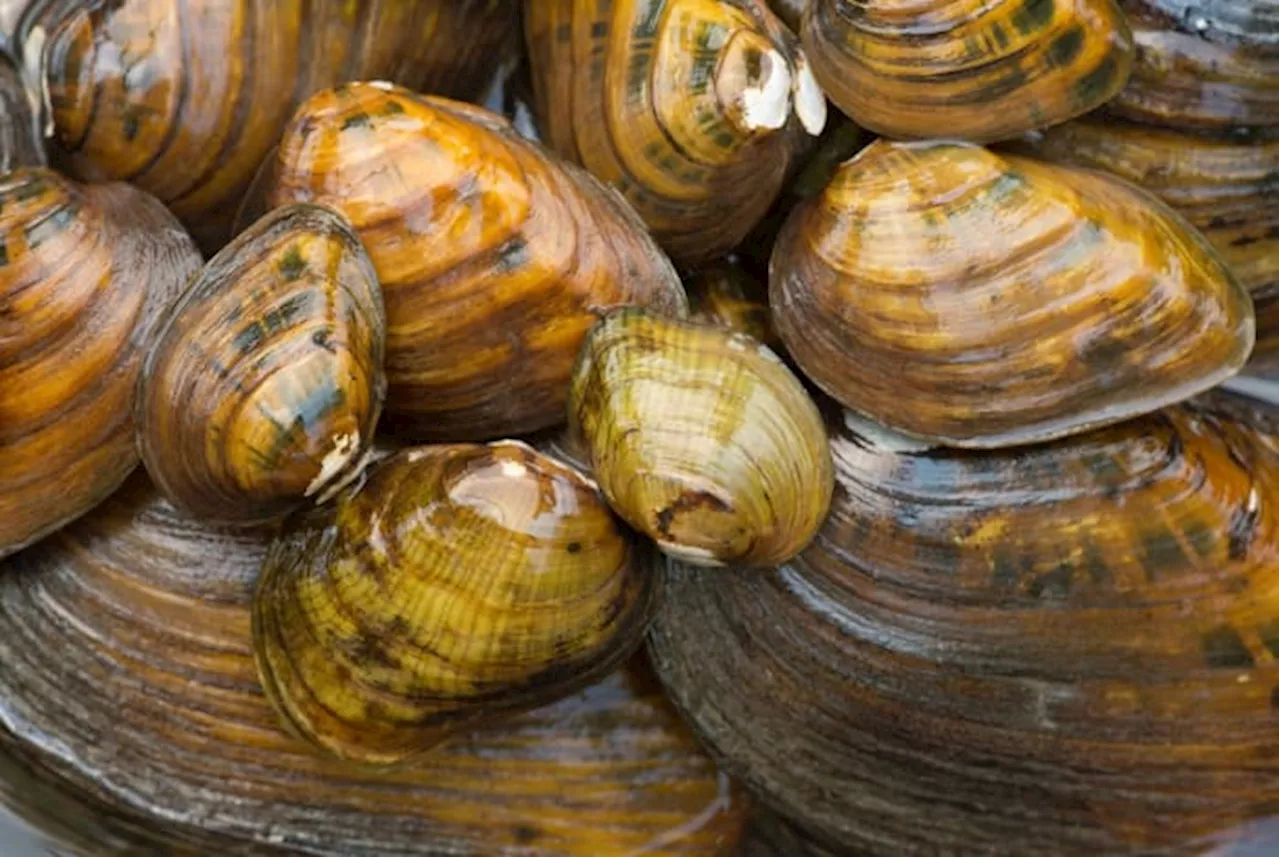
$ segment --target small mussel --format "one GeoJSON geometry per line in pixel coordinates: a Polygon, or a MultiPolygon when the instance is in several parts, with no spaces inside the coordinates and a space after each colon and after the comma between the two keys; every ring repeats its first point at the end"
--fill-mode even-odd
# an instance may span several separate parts
{"type": "Polygon", "coordinates": [[[270,207],[301,201],[318,203],[341,212],[353,225],[372,260],[383,290],[388,321],[386,425],[402,437],[436,441],[486,440],[535,431],[563,421],[567,381],[579,346],[600,310],[634,303],[683,316],[688,304],[676,272],[623,200],[578,168],[553,160],[538,146],[519,137],[502,118],[479,107],[416,94],[376,81],[322,91],[303,105],[287,127],[277,155],[263,172],[258,191],[270,207]]]}
{"type": "Polygon", "coordinates": [[[826,514],[833,487],[832,465],[820,413],[798,380],[772,351],[751,337],[715,326],[665,319],[635,308],[612,312],[591,330],[570,383],[569,436],[584,449],[595,477],[612,507],[632,526],[654,539],[660,550],[694,564],[759,566],[783,562],[807,545],[826,514]]]}
{"type": "Polygon", "coordinates": [[[670,0],[662,5],[628,0],[605,4],[587,4],[566,0],[525,0],[525,26],[541,126],[550,147],[622,192],[673,258],[685,265],[716,259],[737,245],[767,210],[808,137],[820,133],[826,121],[826,103],[795,38],[761,0],[670,0]]]}
{"type": "Polygon", "coordinates": [[[993,447],[1045,440],[1128,418],[1190,397],[1234,374],[1246,360],[1254,341],[1254,316],[1249,297],[1205,239],[1158,199],[1116,178],[1098,172],[991,152],[969,144],[878,142],[844,164],[823,193],[795,210],[778,238],[771,265],[770,295],[775,324],[792,357],[818,385],[848,407],[904,433],[952,446],[993,447]]]}
{"type": "Polygon", "coordinates": [[[383,361],[385,323],[381,294],[372,265],[350,227],[337,214],[317,206],[295,205],[272,212],[233,241],[207,264],[168,314],[143,369],[137,420],[138,447],[149,474],[175,505],[207,520],[260,521],[285,513],[305,497],[320,498],[351,475],[371,443],[385,388],[383,361]]]}
{"type": "Polygon", "coordinates": [[[859,125],[891,138],[959,138],[982,142],[1007,138],[1080,115],[1106,102],[1125,85],[1133,60],[1132,38],[1124,16],[1113,0],[927,0],[905,4],[896,0],[812,0],[803,18],[802,37],[817,79],[830,98],[859,125]]]}
{"type": "Polygon", "coordinates": [[[133,441],[135,392],[143,354],[152,341],[162,309],[176,299],[201,260],[194,244],[170,213],[149,195],[121,183],[82,186],[44,168],[21,168],[0,176],[0,557],[17,550],[91,509],[119,486],[139,462],[133,441]]]}
{"type": "Polygon", "coordinates": [[[342,492],[334,504],[295,516],[269,550],[254,599],[254,644],[264,688],[286,724],[296,733],[341,758],[374,765],[397,764],[429,750],[464,727],[555,701],[606,674],[637,648],[657,603],[646,551],[620,527],[590,480],[518,442],[505,441],[487,445],[455,445],[404,450],[376,464],[362,485],[342,492]]]}
{"type": "Polygon", "coordinates": [[[831,854],[895,857],[906,854],[1006,855],[1201,854],[1236,827],[1276,816],[1277,698],[1277,439],[1219,407],[1195,402],[1052,443],[991,451],[931,449],[847,414],[831,431],[838,486],[830,516],[811,546],[790,564],[748,575],[713,573],[665,559],[664,606],[648,638],[656,669],[695,731],[727,770],[831,854]]]}
{"type": "Polygon", "coordinates": [[[109,500],[65,529],[0,563],[0,779],[0,803],[55,840],[48,853],[119,857],[203,857],[250,854],[277,857],[401,857],[451,854],[509,857],[735,857],[748,801],[694,743],[641,656],[579,693],[452,740],[431,753],[426,763],[389,770],[343,763],[288,735],[263,694],[252,655],[250,614],[254,584],[274,533],[272,527],[216,526],[176,511],[139,471],[109,500]]]}

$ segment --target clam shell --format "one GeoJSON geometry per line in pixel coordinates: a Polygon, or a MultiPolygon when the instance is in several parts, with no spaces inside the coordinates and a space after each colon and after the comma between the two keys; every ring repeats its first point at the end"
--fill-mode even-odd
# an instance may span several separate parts
{"type": "Polygon", "coordinates": [[[958,138],[982,142],[1008,138],[1080,115],[1108,101],[1126,84],[1133,61],[1133,45],[1128,24],[1114,0],[926,0],[922,2],[812,0],[806,12],[800,32],[816,78],[833,102],[859,125],[885,136],[903,138],[958,138]]]}
{"type": "Polygon", "coordinates": [[[818,134],[826,123],[826,102],[793,35],[760,0],[675,0],[657,5],[636,0],[594,5],[565,0],[526,0],[524,20],[541,126],[547,143],[557,154],[583,166],[601,180],[619,190],[677,262],[689,265],[713,260],[737,246],[768,208],[807,137],[818,134]]]}
{"type": "Polygon", "coordinates": [[[795,209],[778,239],[771,264],[770,295],[775,324],[792,357],[817,384],[845,405],[897,430],[949,446],[992,447],[1045,440],[1128,418],[1189,397],[1236,373],[1254,343],[1254,317],[1248,295],[1198,232],[1154,197],[1103,173],[997,154],[973,146],[945,143],[896,144],[880,141],[846,163],[821,195],[795,209]]]}
{"type": "Polygon", "coordinates": [[[664,609],[649,636],[655,666],[677,705],[726,770],[835,854],[1200,854],[1235,826],[1276,813],[1277,697],[1277,438],[1198,406],[1180,406],[1109,428],[1040,446],[985,452],[921,448],[848,415],[831,439],[839,483],[831,514],[813,544],[793,562],[757,575],[712,573],[666,559],[664,609]]]}
{"type": "Polygon", "coordinates": [[[243,854],[324,857],[413,857],[427,853],[464,853],[502,857],[621,857],[632,854],[732,857],[744,819],[746,801],[700,750],[662,696],[644,662],[636,662],[576,695],[511,719],[504,726],[463,735],[433,753],[428,764],[390,772],[353,767],[322,756],[281,730],[259,684],[251,651],[250,608],[253,587],[274,531],[268,528],[219,528],[179,514],[139,473],[108,503],[43,543],[5,561],[0,576],[0,769],[5,785],[0,800],[62,843],[76,843],[93,856],[243,854]]]}
{"type": "Polygon", "coordinates": [[[115,490],[139,462],[133,443],[135,390],[144,352],[152,341],[160,312],[175,299],[201,261],[193,243],[165,208],[144,193],[120,183],[82,187],[45,168],[21,168],[0,176],[0,557],[13,552],[83,514],[115,490]]]}
{"type": "Polygon", "coordinates": [[[312,201],[340,211],[354,226],[375,266],[383,290],[388,320],[386,425],[405,437],[442,441],[488,439],[533,431],[562,422],[568,376],[581,342],[598,313],[611,306],[644,304],[666,313],[684,314],[688,304],[674,270],[623,202],[579,170],[550,159],[540,148],[518,137],[501,118],[478,107],[418,95],[385,84],[355,84],[318,93],[303,106],[287,128],[271,173],[264,181],[269,206],[312,201]]]}
{"type": "Polygon", "coordinates": [[[619,527],[592,482],[519,442],[412,448],[377,463],[361,486],[341,494],[334,505],[291,519],[266,556],[253,607],[255,651],[265,691],[291,730],[338,757],[370,765],[397,764],[419,755],[467,726],[526,710],[571,694],[611,671],[638,646],[655,607],[653,582],[642,548],[619,527]]]}
{"type": "Polygon", "coordinates": [[[832,489],[832,471],[821,416],[800,383],[773,352],[750,337],[713,326],[670,320],[635,309],[613,312],[592,329],[575,369],[570,389],[570,435],[585,447],[593,473],[610,504],[631,526],[654,539],[662,551],[702,565],[766,565],[785,560],[806,546],[825,516],[832,489]]]}
{"type": "Polygon", "coordinates": [[[297,205],[276,210],[243,233],[208,263],[168,314],[144,365],[137,416],[138,446],[149,474],[175,505],[199,517],[226,521],[262,521],[284,514],[305,498],[320,498],[357,468],[371,443],[385,390],[383,363],[385,320],[381,295],[372,265],[351,228],[337,214],[315,206],[297,205]]]}

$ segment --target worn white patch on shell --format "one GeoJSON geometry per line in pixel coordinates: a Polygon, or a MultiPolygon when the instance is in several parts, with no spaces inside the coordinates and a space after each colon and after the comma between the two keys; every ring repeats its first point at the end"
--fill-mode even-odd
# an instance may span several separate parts
{"type": "Polygon", "coordinates": [[[777,130],[785,124],[790,110],[791,76],[784,58],[777,51],[771,50],[766,54],[769,62],[769,73],[760,87],[746,87],[742,92],[743,120],[746,128],[777,130]]]}
{"type": "Polygon", "coordinates": [[[43,136],[49,138],[53,136],[55,130],[52,115],[51,99],[47,77],[43,72],[47,32],[42,26],[36,26],[31,29],[22,46],[22,63],[29,103],[33,114],[41,119],[43,136]]]}
{"type": "Polygon", "coordinates": [[[369,85],[375,88],[385,91],[393,91],[395,87],[393,83],[383,80],[369,81],[369,85]]]}
{"type": "Polygon", "coordinates": [[[308,486],[303,495],[308,498],[325,487],[328,482],[344,469],[359,448],[360,434],[356,431],[351,433],[338,436],[335,440],[333,448],[325,456],[321,463],[321,470],[308,486]]]}
{"type": "Polygon", "coordinates": [[[797,52],[795,65],[796,71],[793,84],[794,90],[794,110],[804,129],[812,136],[818,136],[825,127],[827,116],[827,101],[803,53],[797,52]]]}
{"type": "Polygon", "coordinates": [[[672,558],[689,565],[701,567],[723,567],[724,563],[716,558],[714,554],[709,550],[702,548],[659,540],[655,543],[662,552],[672,558]]]}

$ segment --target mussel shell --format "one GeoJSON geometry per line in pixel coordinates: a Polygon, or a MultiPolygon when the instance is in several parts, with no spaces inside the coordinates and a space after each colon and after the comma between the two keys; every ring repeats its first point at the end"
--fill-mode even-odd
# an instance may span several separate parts
{"type": "Polygon", "coordinates": [[[611,671],[638,646],[655,607],[655,588],[644,548],[619,526],[592,482],[522,443],[508,441],[487,445],[424,447],[400,452],[374,465],[363,484],[340,495],[333,505],[292,518],[266,556],[253,607],[255,651],[264,688],[286,724],[301,737],[342,758],[371,765],[396,764],[423,754],[468,725],[490,721],[565,697],[611,671]]]}
{"type": "Polygon", "coordinates": [[[312,201],[338,210],[353,224],[372,260],[382,285],[388,318],[386,425],[402,436],[435,441],[476,440],[518,435],[557,424],[564,419],[566,383],[583,338],[599,312],[613,306],[644,304],[666,313],[684,315],[688,304],[676,273],[625,203],[581,170],[552,160],[540,148],[517,136],[503,119],[478,107],[419,95],[383,84],[354,84],[318,93],[303,106],[287,128],[272,171],[263,177],[267,205],[312,201]]]}
{"type": "Polygon", "coordinates": [[[43,50],[43,69],[57,141],[83,178],[127,180],[164,201],[211,253],[226,240],[235,206],[295,107],[313,92],[349,79],[388,79],[418,89],[466,98],[478,92],[497,57],[514,52],[519,36],[516,0],[313,0],[307,3],[273,0],[125,0],[121,2],[69,4],[36,0],[20,25],[27,52],[43,50]]]}
{"type": "Polygon", "coordinates": [[[958,138],[982,142],[1008,138],[1080,115],[1106,102],[1126,84],[1134,57],[1129,25],[1113,0],[934,0],[908,4],[887,0],[851,3],[840,0],[814,0],[808,6],[800,32],[818,82],[836,105],[862,127],[895,138],[958,138]]]}
{"type": "Polygon", "coordinates": [[[1203,853],[1209,837],[1244,821],[1276,815],[1277,695],[1277,439],[1193,406],[1180,407],[1046,445],[982,453],[922,448],[853,419],[832,437],[839,489],[823,531],[795,562],[755,575],[712,573],[666,560],[664,608],[649,636],[659,676],[700,737],[730,772],[820,843],[840,855],[1203,853]]]}
{"type": "Polygon", "coordinates": [[[809,542],[824,518],[832,491],[832,468],[820,414],[798,380],[774,353],[753,338],[718,327],[662,318],[635,308],[609,313],[590,332],[570,382],[569,435],[587,451],[592,472],[610,505],[633,527],[656,541],[660,550],[701,565],[767,565],[789,559],[809,542]]]}
{"type": "Polygon", "coordinates": [[[744,817],[744,800],[698,749],[640,662],[581,693],[443,746],[421,767],[379,773],[330,761],[282,731],[261,692],[251,652],[249,600],[273,531],[265,528],[221,529],[180,515],[138,473],[108,504],[37,546],[6,560],[0,575],[0,757],[7,783],[16,764],[35,785],[1,795],[0,800],[64,843],[59,827],[81,831],[86,855],[303,854],[328,857],[400,857],[440,853],[557,857],[620,857],[626,853],[731,857],[744,817]]]}
{"type": "Polygon", "coordinates": [[[795,209],[778,239],[771,264],[770,296],[776,326],[791,355],[810,378],[841,403],[899,431],[953,446],[992,447],[1045,440],[1131,417],[1204,391],[1241,368],[1254,341],[1254,317],[1248,296],[1202,237],[1174,212],[1141,190],[1103,173],[993,153],[974,146],[940,143],[897,144],[879,141],[842,166],[823,194],[795,209]]]}
{"type": "Polygon", "coordinates": [[[83,514],[116,489],[139,461],[133,443],[135,390],[144,351],[150,344],[162,309],[175,299],[201,260],[191,240],[164,207],[143,192],[122,184],[80,186],[45,168],[22,168],[0,176],[0,557],[13,552],[83,514]]]}
{"type": "Polygon", "coordinates": [[[47,162],[32,105],[32,96],[26,87],[17,68],[4,51],[3,33],[0,31],[0,175],[22,166],[42,166],[47,162]]]}
{"type": "Polygon", "coordinates": [[[781,342],[773,328],[766,286],[745,269],[736,258],[727,258],[702,266],[685,276],[684,280],[691,304],[691,320],[702,323],[713,324],[750,336],[777,351],[781,349],[781,342]]]}
{"type": "Polygon", "coordinates": [[[386,385],[383,369],[385,319],[380,288],[370,260],[349,225],[333,212],[316,206],[297,205],[275,210],[239,236],[210,261],[168,313],[144,366],[138,405],[138,446],[149,474],[173,504],[192,514],[215,521],[262,521],[284,514],[305,498],[320,498],[358,466],[372,440],[386,385]]]}
{"type": "Polygon", "coordinates": [[[1109,114],[1169,127],[1218,129],[1255,128],[1274,138],[1277,119],[1276,89],[1280,76],[1280,62],[1277,58],[1277,3],[1266,0],[1215,0],[1192,3],[1181,0],[1126,0],[1124,6],[1132,23],[1136,57],[1130,83],[1105,106],[1109,114]]]}
{"type": "Polygon", "coordinates": [[[769,207],[808,135],[820,133],[826,120],[826,104],[794,37],[760,0],[670,0],[661,4],[630,0],[594,5],[565,0],[526,0],[524,21],[541,129],[550,148],[619,190],[645,221],[665,250],[680,264],[691,265],[715,259],[738,245],[769,207]]]}
{"type": "Polygon", "coordinates": [[[809,0],[769,0],[768,4],[772,11],[795,33],[799,33],[801,20],[804,12],[809,4],[809,0]]]}

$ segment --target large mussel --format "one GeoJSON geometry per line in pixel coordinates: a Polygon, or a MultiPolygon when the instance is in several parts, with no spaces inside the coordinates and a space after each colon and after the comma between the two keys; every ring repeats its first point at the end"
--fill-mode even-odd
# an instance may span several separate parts
{"type": "Polygon", "coordinates": [[[572,696],[475,734],[460,734],[421,765],[391,772],[367,770],[324,757],[282,730],[260,687],[250,644],[252,590],[275,531],[265,528],[217,528],[180,514],[138,473],[113,499],[79,522],[0,565],[0,768],[9,783],[0,800],[68,842],[84,841],[86,855],[304,854],[331,857],[391,857],[427,853],[518,854],[536,857],[617,857],[633,854],[733,856],[743,821],[744,801],[695,745],[640,662],[572,696]]]}
{"type": "Polygon", "coordinates": [[[838,488],[831,515],[809,550],[769,573],[725,575],[665,560],[665,604],[649,639],[655,666],[683,713],[724,766],[820,845],[839,855],[1197,853],[1234,825],[1275,814],[1277,737],[1277,437],[1219,409],[1195,403],[1045,445],[987,452],[932,449],[849,415],[832,429],[838,488]]]}
{"type": "Polygon", "coordinates": [[[937,142],[899,144],[878,141],[841,166],[825,191],[793,211],[773,250],[770,289],[775,324],[792,357],[817,384],[844,404],[896,430],[950,445],[988,447],[1042,440],[1131,417],[1201,392],[1238,371],[1254,342],[1254,315],[1247,294],[1205,240],[1180,217],[1146,192],[1101,173],[994,153],[975,146],[937,142]]]}
{"type": "Polygon", "coordinates": [[[310,201],[338,210],[351,222],[372,259],[383,290],[388,322],[386,423],[398,433],[426,440],[451,441],[500,438],[547,427],[563,421],[567,382],[577,350],[598,313],[612,306],[639,304],[681,316],[688,305],[677,274],[624,202],[578,168],[557,161],[518,135],[499,116],[471,105],[418,95],[390,85],[369,82],[322,91],[305,103],[286,129],[278,154],[264,170],[258,193],[268,207],[310,201]]]}

